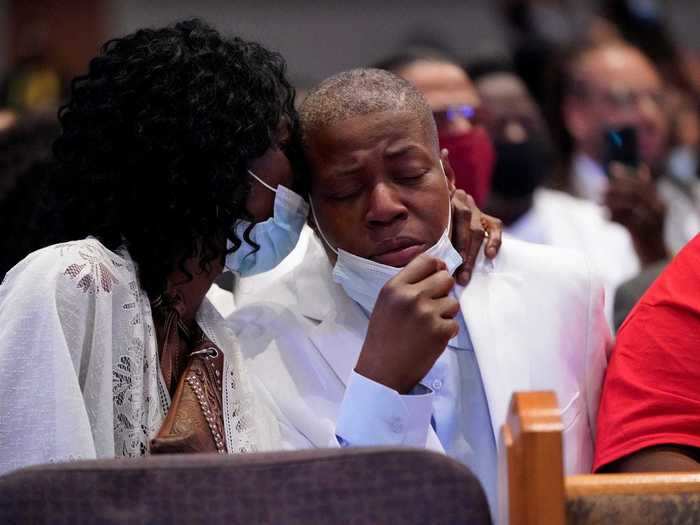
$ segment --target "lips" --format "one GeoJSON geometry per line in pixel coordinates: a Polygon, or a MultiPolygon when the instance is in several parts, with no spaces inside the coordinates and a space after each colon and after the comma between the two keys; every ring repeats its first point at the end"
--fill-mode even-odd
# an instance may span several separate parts
{"type": "Polygon", "coordinates": [[[397,267],[404,267],[426,249],[425,244],[415,239],[404,237],[399,237],[382,241],[379,245],[374,255],[369,258],[379,263],[397,267]]]}

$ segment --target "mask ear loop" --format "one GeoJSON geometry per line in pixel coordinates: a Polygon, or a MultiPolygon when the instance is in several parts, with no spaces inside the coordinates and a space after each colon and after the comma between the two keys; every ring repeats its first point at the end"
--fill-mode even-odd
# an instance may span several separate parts
{"type": "Polygon", "coordinates": [[[451,234],[451,211],[452,209],[451,200],[449,196],[449,186],[444,166],[442,159],[440,159],[440,163],[444,178],[448,192],[448,219],[447,230],[448,234],[451,234]]]}
{"type": "Polygon", "coordinates": [[[255,179],[265,187],[275,193],[277,193],[277,189],[265,182],[257,176],[254,172],[249,169],[248,168],[248,173],[255,179]]]}
{"type": "Polygon", "coordinates": [[[338,256],[338,251],[333,247],[327,239],[320,225],[316,215],[314,206],[311,198],[309,195],[309,201],[313,219],[317,229],[323,241],[334,254],[338,256]]]}

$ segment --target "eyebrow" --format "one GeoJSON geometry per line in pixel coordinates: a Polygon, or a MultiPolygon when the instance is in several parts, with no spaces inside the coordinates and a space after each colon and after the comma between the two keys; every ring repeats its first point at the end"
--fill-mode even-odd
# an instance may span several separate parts
{"type": "Polygon", "coordinates": [[[414,144],[403,144],[399,146],[391,148],[393,147],[389,146],[384,152],[384,156],[388,158],[394,158],[399,157],[414,150],[422,152],[421,148],[414,144]]]}
{"type": "Polygon", "coordinates": [[[360,165],[350,165],[346,167],[339,167],[331,170],[330,174],[334,177],[350,177],[357,174],[362,169],[360,165]]]}

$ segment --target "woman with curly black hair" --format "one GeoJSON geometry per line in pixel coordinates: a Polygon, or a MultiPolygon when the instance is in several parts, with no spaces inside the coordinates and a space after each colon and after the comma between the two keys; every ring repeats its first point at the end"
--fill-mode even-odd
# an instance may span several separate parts
{"type": "Polygon", "coordinates": [[[190,20],[157,30],[141,30],[105,44],[100,55],[91,61],[87,75],[74,79],[69,100],[59,113],[62,131],[54,146],[56,168],[53,177],[54,226],[49,235],[51,242],[66,241],[35,251],[9,271],[0,289],[0,396],[2,400],[0,473],[27,464],[79,458],[143,455],[148,451],[246,451],[276,448],[276,422],[256,400],[234,338],[205,294],[225,263],[244,275],[270,269],[294,247],[306,217],[307,203],[291,190],[297,122],[293,90],[286,78],[283,57],[249,41],[224,38],[201,21],[190,20]]]}

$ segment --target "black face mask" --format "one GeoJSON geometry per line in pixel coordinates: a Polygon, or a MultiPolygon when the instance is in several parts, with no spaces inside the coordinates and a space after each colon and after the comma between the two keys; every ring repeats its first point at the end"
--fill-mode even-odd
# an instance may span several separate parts
{"type": "Polygon", "coordinates": [[[535,139],[530,139],[521,143],[503,142],[495,142],[496,157],[491,186],[492,191],[502,197],[509,199],[523,198],[532,194],[549,175],[550,165],[550,156],[546,147],[542,141],[535,139]]]}

